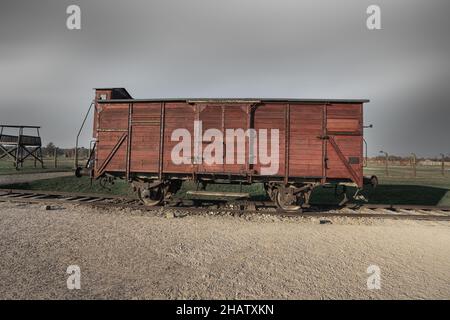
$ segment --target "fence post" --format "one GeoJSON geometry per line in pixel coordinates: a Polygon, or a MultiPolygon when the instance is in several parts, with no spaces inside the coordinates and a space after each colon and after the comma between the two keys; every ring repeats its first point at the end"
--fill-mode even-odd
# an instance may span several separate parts
{"type": "Polygon", "coordinates": [[[416,160],[417,158],[415,153],[411,153],[412,156],[411,163],[413,170],[413,176],[416,177],[416,160]]]}
{"type": "Polygon", "coordinates": [[[380,152],[380,153],[384,153],[385,155],[385,175],[388,176],[389,176],[388,164],[389,156],[387,152],[381,151],[380,152]]]}
{"type": "Polygon", "coordinates": [[[57,149],[55,146],[54,153],[54,168],[57,168],[57,149]]]}

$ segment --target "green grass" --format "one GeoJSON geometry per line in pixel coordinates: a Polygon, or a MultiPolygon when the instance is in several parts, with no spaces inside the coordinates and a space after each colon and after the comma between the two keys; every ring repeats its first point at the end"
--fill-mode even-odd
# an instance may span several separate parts
{"type": "Polygon", "coordinates": [[[44,158],[44,168],[42,168],[41,164],[37,163],[35,168],[33,160],[26,160],[23,165],[23,167],[20,167],[17,171],[13,163],[10,159],[5,160],[5,158],[0,160],[0,175],[16,174],[31,173],[54,172],[69,171],[73,169],[74,165],[74,160],[60,157],[62,158],[58,158],[57,164],[57,168],[54,167],[54,158],[44,158]]]}
{"type": "MultiPolygon", "coordinates": [[[[440,168],[417,167],[417,177],[412,177],[412,170],[407,167],[390,167],[389,177],[384,175],[384,167],[371,167],[365,169],[365,176],[378,175],[380,185],[374,189],[369,186],[364,189],[362,193],[372,204],[406,204],[450,206],[450,172],[444,178],[440,172],[440,168]]],[[[128,184],[122,180],[116,180],[115,184],[106,189],[101,186],[98,181],[92,181],[87,177],[80,178],[72,177],[61,177],[52,179],[40,180],[28,183],[13,184],[0,186],[2,188],[10,188],[40,190],[110,194],[131,196],[133,194],[128,184]]],[[[267,199],[262,184],[243,185],[241,190],[240,185],[208,185],[207,191],[249,192],[253,199],[262,200],[267,199]]],[[[342,197],[335,198],[335,189],[321,187],[314,190],[311,200],[311,204],[338,204],[342,197]]],[[[190,198],[184,193],[188,190],[196,190],[196,184],[186,182],[176,196],[184,198],[190,198]]],[[[347,188],[349,195],[355,192],[355,188],[347,188]]]]}
{"type": "Polygon", "coordinates": [[[364,174],[368,176],[375,175],[378,177],[380,185],[374,190],[369,195],[371,203],[413,204],[432,205],[450,206],[450,171],[446,167],[445,176],[442,175],[440,166],[418,166],[416,172],[416,177],[413,176],[413,172],[412,167],[390,166],[388,172],[389,176],[386,176],[384,167],[373,167],[365,168],[364,174]]]}
{"type": "Polygon", "coordinates": [[[108,188],[103,188],[98,181],[93,180],[91,185],[91,179],[88,177],[84,177],[78,178],[74,176],[69,176],[67,177],[61,177],[49,179],[38,180],[25,183],[19,183],[4,185],[0,185],[0,188],[10,189],[20,189],[50,191],[72,192],[87,193],[113,194],[116,195],[132,195],[132,191],[128,183],[122,180],[116,180],[113,185],[108,185],[108,188]]]}
{"type": "MultiPolygon", "coordinates": [[[[398,184],[386,184],[388,183],[379,185],[375,190],[369,186],[365,187],[363,191],[360,194],[364,195],[370,204],[382,204],[427,205],[435,205],[450,206],[449,189],[416,185],[398,184]]],[[[335,191],[334,188],[325,188],[321,187],[314,190],[311,200],[311,204],[337,204],[342,198],[342,196],[335,198],[334,195],[335,191]]],[[[355,188],[347,188],[348,195],[354,194],[356,190],[355,188]]],[[[337,191],[342,192],[341,187],[337,191]]]]}

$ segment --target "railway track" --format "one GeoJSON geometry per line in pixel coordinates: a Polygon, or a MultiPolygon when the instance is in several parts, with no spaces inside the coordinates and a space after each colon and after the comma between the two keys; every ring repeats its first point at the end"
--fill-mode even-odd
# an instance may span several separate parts
{"type": "Polygon", "coordinates": [[[350,204],[344,207],[329,206],[313,207],[303,212],[281,212],[276,210],[273,203],[265,201],[240,201],[225,206],[221,203],[203,202],[208,205],[200,205],[194,201],[179,202],[175,205],[161,207],[148,207],[141,204],[134,198],[110,195],[77,193],[11,189],[0,189],[0,202],[11,202],[57,204],[73,204],[107,208],[126,208],[152,212],[160,212],[174,210],[178,212],[177,216],[183,216],[214,212],[219,215],[225,213],[240,216],[252,214],[259,214],[274,215],[284,217],[339,217],[370,218],[408,219],[421,220],[450,221],[450,207],[446,207],[411,205],[400,205],[366,204],[362,205],[350,204]]]}

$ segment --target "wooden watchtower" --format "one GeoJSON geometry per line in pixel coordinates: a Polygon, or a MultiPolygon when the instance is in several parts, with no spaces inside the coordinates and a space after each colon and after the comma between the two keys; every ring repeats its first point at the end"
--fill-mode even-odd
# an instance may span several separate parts
{"type": "Polygon", "coordinates": [[[42,144],[39,132],[40,126],[34,126],[6,125],[0,124],[0,158],[9,157],[14,163],[15,168],[23,167],[23,163],[27,158],[31,157],[35,160],[34,165],[39,162],[43,169],[42,144]],[[36,130],[36,135],[24,135],[24,129],[31,130],[36,130]],[[15,131],[16,134],[4,134],[4,129],[11,131],[15,131]]]}

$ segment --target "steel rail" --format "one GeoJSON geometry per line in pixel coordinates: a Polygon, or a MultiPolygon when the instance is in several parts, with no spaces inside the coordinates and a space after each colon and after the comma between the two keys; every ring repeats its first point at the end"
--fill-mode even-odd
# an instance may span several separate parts
{"type": "Polygon", "coordinates": [[[0,202],[8,202],[65,204],[85,205],[103,208],[125,208],[147,212],[153,212],[160,213],[170,211],[177,211],[177,216],[182,217],[190,215],[197,215],[206,213],[210,214],[225,215],[243,216],[255,214],[269,215],[283,217],[336,217],[369,218],[405,219],[420,220],[450,221],[450,207],[411,205],[371,204],[359,205],[351,204],[345,207],[330,206],[312,207],[309,211],[299,212],[285,212],[274,209],[267,210],[275,204],[265,201],[246,201],[230,203],[231,207],[209,206],[201,207],[186,206],[186,204],[149,207],[142,205],[136,198],[113,195],[47,191],[12,189],[0,189],[0,202]],[[246,204],[256,209],[245,209],[246,204]]]}

